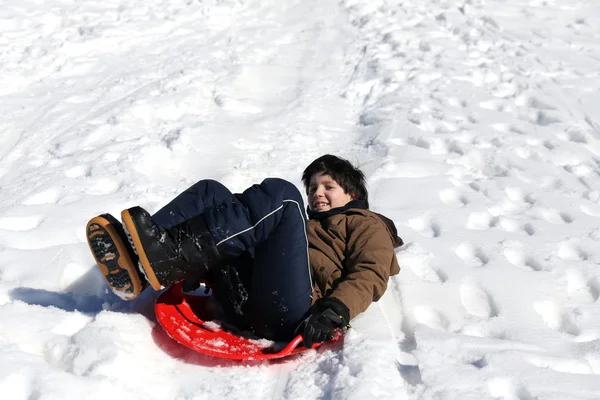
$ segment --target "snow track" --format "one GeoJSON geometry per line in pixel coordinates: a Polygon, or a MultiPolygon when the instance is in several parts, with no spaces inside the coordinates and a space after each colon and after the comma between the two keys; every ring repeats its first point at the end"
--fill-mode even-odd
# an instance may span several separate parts
{"type": "MultiPolygon", "coordinates": [[[[598,71],[588,59],[597,57],[599,48],[581,33],[598,37],[585,15],[597,15],[598,8],[590,3],[570,6],[555,2],[537,5],[484,2],[382,2],[346,2],[353,22],[360,28],[365,47],[362,69],[368,93],[360,119],[366,131],[378,132],[366,152],[375,150],[380,163],[370,178],[374,206],[404,225],[407,244],[398,254],[403,270],[391,283],[389,296],[397,305],[384,298],[380,304],[394,337],[401,337],[399,366],[405,380],[421,398],[551,398],[592,398],[599,390],[592,376],[578,378],[586,390],[544,388],[527,368],[556,365],[524,354],[523,369],[504,368],[505,359],[494,356],[509,346],[548,343],[540,352],[557,353],[556,347],[570,349],[573,342],[597,341],[597,309],[595,255],[588,254],[597,235],[594,205],[598,186],[595,144],[596,125],[585,112],[588,97],[574,81],[583,77],[593,94],[600,84],[598,71]],[[542,22],[562,26],[550,32],[542,22]],[[480,341],[475,337],[499,339],[499,343],[480,341]],[[549,341],[547,328],[560,334],[549,341]],[[455,377],[471,369],[463,380],[455,377]],[[478,379],[488,383],[473,388],[478,379]],[[573,202],[587,206],[572,207],[573,202]]],[[[593,344],[583,355],[565,360],[546,374],[555,376],[559,368],[565,380],[574,379],[571,374],[594,374],[593,344]]]]}
{"type": "Polygon", "coordinates": [[[449,0],[237,1],[231,0],[0,2],[0,267],[0,390],[16,399],[104,399],[108,397],[138,399],[520,399],[596,399],[600,397],[599,223],[600,211],[600,69],[600,6],[594,0],[449,0]],[[385,297],[354,320],[343,342],[284,361],[239,363],[200,356],[170,341],[152,322],[152,291],[127,304],[107,291],[89,256],[83,227],[91,216],[139,204],[153,212],[198,179],[214,178],[236,191],[271,175],[297,183],[306,164],[323,153],[336,153],[360,164],[369,178],[372,208],[394,219],[406,244],[396,253],[403,271],[391,279],[385,297]]]}

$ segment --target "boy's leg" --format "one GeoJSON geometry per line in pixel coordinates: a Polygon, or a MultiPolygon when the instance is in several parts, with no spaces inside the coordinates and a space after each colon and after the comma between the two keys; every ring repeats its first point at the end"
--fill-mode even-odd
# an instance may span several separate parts
{"type": "MultiPolygon", "coordinates": [[[[99,268],[107,283],[113,292],[123,299],[130,300],[138,296],[147,285],[147,279],[142,274],[138,266],[138,258],[126,237],[122,224],[110,214],[103,214],[91,219],[86,226],[86,234],[89,246],[99,268]]],[[[220,183],[213,180],[201,180],[182,193],[153,216],[158,225],[169,227],[199,214],[206,208],[214,206],[232,194],[220,183]]]]}
{"type": "MultiPolygon", "coordinates": [[[[233,195],[226,187],[217,181],[211,180],[201,180],[183,192],[153,215],[151,220],[156,224],[165,228],[171,228],[202,213],[207,209],[224,202],[233,195]]],[[[241,308],[247,299],[247,289],[250,285],[251,268],[252,264],[251,254],[244,254],[234,259],[224,260],[223,264],[204,277],[213,287],[213,293],[229,317],[236,320],[240,326],[242,324],[237,315],[241,312],[241,308]]],[[[192,276],[189,280],[189,286],[195,288],[198,284],[198,279],[192,276]]]]}
{"type": "Polygon", "coordinates": [[[308,257],[308,243],[306,233],[306,220],[302,196],[294,185],[282,179],[271,178],[251,187],[242,193],[233,195],[222,185],[214,181],[202,181],[183,193],[152,217],[155,222],[166,227],[172,226],[201,212],[221,254],[227,255],[232,260],[224,271],[227,275],[217,277],[221,284],[217,289],[229,292],[226,299],[221,292],[221,302],[229,309],[235,309],[238,314],[242,307],[247,321],[262,336],[274,338],[288,338],[310,308],[313,290],[308,257]],[[249,255],[254,257],[254,261],[249,260],[249,255]]]}
{"type": "Polygon", "coordinates": [[[231,191],[215,180],[201,180],[183,192],[152,216],[140,207],[135,207],[122,211],[121,216],[134,248],[139,258],[141,267],[147,280],[154,289],[158,290],[167,285],[183,279],[204,277],[210,268],[221,259],[204,222],[203,212],[232,197],[231,191]]]}
{"type": "Polygon", "coordinates": [[[152,217],[152,221],[156,224],[165,228],[170,228],[194,217],[202,213],[207,209],[223,202],[233,195],[228,189],[218,181],[206,179],[199,181],[183,192],[158,211],[152,217]]]}
{"type": "Polygon", "coordinates": [[[233,207],[238,215],[244,210],[250,215],[251,223],[239,219],[236,229],[229,230],[230,234],[226,236],[221,233],[231,227],[231,223],[227,223],[225,214],[218,209],[207,210],[207,222],[220,250],[231,253],[254,246],[254,260],[248,300],[244,310],[247,321],[259,335],[272,339],[289,339],[294,330],[309,310],[313,291],[308,254],[308,242],[306,234],[306,220],[303,201],[298,189],[292,184],[282,179],[267,179],[259,185],[254,185],[243,193],[235,196],[238,206],[233,207]]]}
{"type": "MultiPolygon", "coordinates": [[[[244,254],[253,253],[255,258],[248,304],[245,309],[258,333],[274,337],[288,335],[308,311],[311,304],[312,288],[308,258],[308,243],[305,230],[306,224],[303,201],[297,187],[286,181],[274,178],[265,180],[259,185],[254,185],[242,193],[229,196],[219,203],[203,209],[198,206],[194,212],[202,213],[167,229],[153,224],[145,211],[135,208],[124,211],[127,228],[137,242],[135,246],[138,252],[148,250],[147,257],[139,256],[145,269],[164,269],[176,262],[182,261],[199,269],[214,269],[219,260],[215,260],[214,253],[220,258],[236,258],[244,254]]],[[[168,280],[173,276],[165,273],[164,278],[158,277],[159,286],[175,282],[168,280]]],[[[170,216],[178,212],[171,213],[175,207],[163,211],[170,216]]],[[[183,270],[179,276],[183,276],[188,272],[183,270]]],[[[188,212],[183,218],[193,214],[188,212]]]]}

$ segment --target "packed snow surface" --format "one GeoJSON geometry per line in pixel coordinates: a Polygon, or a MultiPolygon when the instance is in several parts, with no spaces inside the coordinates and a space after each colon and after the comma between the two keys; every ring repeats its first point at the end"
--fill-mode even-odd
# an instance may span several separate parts
{"type": "Polygon", "coordinates": [[[152,399],[420,399],[598,400],[600,395],[600,5],[597,0],[205,0],[1,0],[0,9],[0,397],[13,400],[152,399]],[[85,223],[94,215],[140,205],[153,212],[200,178],[218,179],[235,192],[272,175],[300,184],[300,173],[311,160],[325,153],[335,153],[360,165],[368,176],[372,209],[393,218],[406,244],[396,252],[403,271],[391,279],[385,296],[354,320],[343,342],[284,361],[239,363],[201,356],[171,341],[154,323],[152,289],[129,303],[108,292],[90,254],[84,236],[85,223]]]}

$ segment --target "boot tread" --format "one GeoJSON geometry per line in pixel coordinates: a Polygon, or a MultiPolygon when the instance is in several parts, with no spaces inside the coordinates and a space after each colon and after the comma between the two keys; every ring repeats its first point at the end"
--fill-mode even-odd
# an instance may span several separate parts
{"type": "Polygon", "coordinates": [[[107,213],[93,218],[88,222],[86,230],[87,238],[90,249],[103,276],[112,291],[120,297],[126,300],[130,300],[138,296],[145,287],[145,282],[140,278],[140,274],[137,268],[137,260],[132,259],[131,252],[123,241],[122,235],[119,232],[118,226],[119,222],[107,213]]]}

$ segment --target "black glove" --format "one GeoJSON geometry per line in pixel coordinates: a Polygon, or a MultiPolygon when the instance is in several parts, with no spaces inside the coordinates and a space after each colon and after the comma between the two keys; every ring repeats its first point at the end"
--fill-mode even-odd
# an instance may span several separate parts
{"type": "Polygon", "coordinates": [[[195,278],[188,278],[183,281],[182,287],[182,291],[185,292],[192,292],[199,288],[200,287],[200,283],[199,279],[195,278]]]}
{"type": "MultiPolygon", "coordinates": [[[[201,281],[197,278],[188,278],[184,280],[183,279],[182,287],[182,291],[186,293],[192,292],[196,290],[200,287],[201,283],[201,281]]],[[[209,294],[211,289],[210,285],[205,283],[204,295],[205,294],[209,294]]]]}
{"type": "Polygon", "coordinates": [[[350,314],[347,306],[340,301],[334,298],[320,300],[318,307],[318,311],[314,313],[304,320],[299,327],[300,332],[303,332],[303,338],[304,346],[308,348],[312,347],[314,343],[320,343],[333,339],[336,334],[336,330],[349,327],[350,314]]]}

